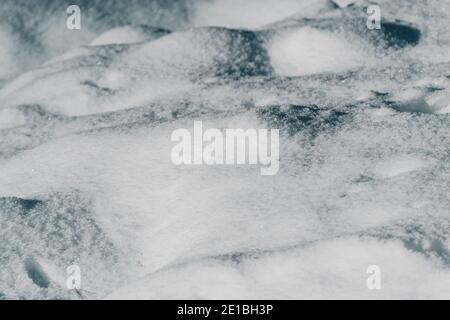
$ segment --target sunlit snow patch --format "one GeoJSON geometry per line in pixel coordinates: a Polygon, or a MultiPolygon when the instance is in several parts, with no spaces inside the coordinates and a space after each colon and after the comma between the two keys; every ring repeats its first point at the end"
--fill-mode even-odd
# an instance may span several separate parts
{"type": "Polygon", "coordinates": [[[363,65],[366,59],[370,59],[365,51],[361,49],[358,45],[353,43],[342,36],[328,31],[306,27],[276,36],[270,45],[269,52],[272,65],[276,73],[282,76],[299,76],[319,73],[351,71],[363,65]]]}

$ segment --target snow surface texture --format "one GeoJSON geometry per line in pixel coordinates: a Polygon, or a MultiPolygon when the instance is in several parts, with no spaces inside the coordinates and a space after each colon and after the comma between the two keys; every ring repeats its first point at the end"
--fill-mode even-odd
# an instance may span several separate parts
{"type": "Polygon", "coordinates": [[[77,0],[82,12],[82,30],[68,30],[65,25],[67,2],[52,0],[3,0],[0,9],[0,268],[0,299],[197,298],[336,298],[450,298],[450,2],[444,0],[406,1],[378,0],[383,19],[381,31],[366,29],[365,2],[335,5],[331,1],[277,0],[145,1],[77,0]],[[202,120],[206,128],[280,128],[280,172],[273,176],[260,176],[256,166],[174,166],[170,159],[172,130],[193,127],[193,120],[202,120]],[[82,292],[65,288],[65,268],[74,264],[82,268],[82,292]],[[380,266],[382,290],[367,290],[368,265],[380,266]]]}

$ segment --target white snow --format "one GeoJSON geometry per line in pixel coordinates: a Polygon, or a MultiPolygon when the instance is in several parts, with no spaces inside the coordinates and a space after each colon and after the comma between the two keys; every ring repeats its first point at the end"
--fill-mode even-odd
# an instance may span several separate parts
{"type": "Polygon", "coordinates": [[[396,176],[402,174],[417,170],[425,166],[427,163],[421,159],[414,156],[400,155],[401,156],[396,156],[392,158],[383,160],[377,164],[374,168],[374,172],[378,175],[382,177],[387,177],[387,178],[396,176]]]}
{"type": "Polygon", "coordinates": [[[91,42],[91,45],[99,45],[116,44],[120,44],[133,43],[142,41],[146,39],[145,35],[141,32],[129,26],[124,26],[126,27],[121,27],[112,29],[105,32],[91,42]]]}
{"type": "Polygon", "coordinates": [[[0,110],[0,129],[6,129],[11,128],[22,125],[26,122],[25,121],[24,117],[19,114],[16,109],[7,108],[9,109],[4,109],[0,110]]]}
{"type": "Polygon", "coordinates": [[[300,76],[319,73],[338,72],[350,71],[362,66],[366,60],[371,58],[364,51],[352,42],[337,34],[308,27],[279,35],[274,38],[269,48],[269,52],[272,65],[278,75],[285,76],[300,76]]]}
{"type": "Polygon", "coordinates": [[[18,66],[19,62],[16,58],[17,50],[18,49],[15,45],[14,40],[11,34],[6,30],[2,28],[0,30],[0,40],[2,45],[0,47],[0,79],[6,78],[11,75],[15,72],[18,66]]]}
{"type": "Polygon", "coordinates": [[[397,241],[381,242],[351,237],[314,244],[303,249],[295,249],[287,252],[267,254],[257,259],[244,259],[240,264],[226,263],[207,259],[169,268],[143,278],[112,293],[105,299],[271,299],[275,296],[279,299],[381,299],[442,299],[442,292],[447,292],[450,284],[450,272],[438,261],[427,260],[421,255],[407,250],[397,241]],[[378,265],[381,271],[381,290],[370,290],[366,287],[367,269],[371,265],[378,265]]]}
{"type": "MultiPolygon", "coordinates": [[[[238,5],[236,0],[195,2],[192,25],[217,25],[233,27],[260,28],[273,23],[274,31],[261,31],[274,73],[226,77],[218,71],[251,63],[238,40],[244,33],[223,28],[184,28],[155,40],[144,39],[130,26],[111,28],[94,41],[96,32],[74,35],[73,44],[64,31],[54,30],[44,34],[44,48],[59,56],[10,80],[0,88],[0,289],[0,296],[35,298],[66,298],[69,293],[60,290],[64,285],[64,265],[81,264],[83,288],[94,291],[94,298],[129,299],[192,298],[240,299],[285,298],[441,299],[450,297],[449,257],[450,247],[449,223],[449,83],[444,47],[436,57],[431,50],[437,44],[428,36],[414,50],[373,52],[352,33],[304,26],[276,27],[276,21],[291,17],[317,17],[332,8],[321,0],[306,8],[306,1],[247,1],[238,5]],[[175,129],[192,127],[195,120],[202,120],[205,128],[280,128],[280,170],[275,176],[260,176],[259,166],[175,166],[171,160],[171,134],[175,129]],[[31,255],[54,284],[48,289],[38,287],[24,269],[24,260],[31,255]],[[368,265],[380,266],[382,290],[367,290],[366,283],[368,265]],[[113,56],[110,44],[125,43],[124,51],[113,56]]],[[[3,30],[4,46],[0,53],[0,77],[14,69],[14,43],[3,30]]],[[[429,19],[419,14],[426,7],[417,3],[399,16],[420,20],[420,28],[429,26],[429,19]]],[[[385,0],[383,7],[393,15],[398,6],[385,0]]],[[[254,44],[245,50],[265,51],[254,44]]],[[[47,28],[58,20],[50,19],[47,28]]]]}
{"type": "Polygon", "coordinates": [[[303,0],[247,0],[244,2],[237,0],[215,0],[211,1],[198,1],[193,4],[193,15],[192,22],[194,26],[223,26],[233,28],[259,28],[295,14],[299,14],[303,17],[314,17],[322,10],[326,10],[328,0],[317,0],[312,2],[303,0]]]}

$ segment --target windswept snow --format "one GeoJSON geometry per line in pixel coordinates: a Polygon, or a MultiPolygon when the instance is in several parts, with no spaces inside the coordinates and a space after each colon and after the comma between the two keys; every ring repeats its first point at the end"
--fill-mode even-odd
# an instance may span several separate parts
{"type": "Polygon", "coordinates": [[[450,61],[449,4],[445,1],[378,1],[383,13],[384,29],[368,31],[365,25],[365,0],[342,9],[328,1],[248,1],[243,7],[235,1],[143,1],[115,2],[110,6],[91,0],[81,31],[59,30],[58,21],[66,19],[54,0],[46,0],[47,10],[42,10],[40,2],[6,1],[0,9],[0,17],[16,16],[20,10],[35,18],[20,27],[13,18],[1,21],[0,81],[0,299],[29,299],[145,299],[226,298],[263,299],[359,298],[376,299],[449,298],[450,236],[450,61]],[[171,133],[178,128],[191,128],[198,119],[208,128],[275,128],[280,130],[280,170],[276,176],[260,176],[258,166],[175,166],[171,160],[171,133]],[[73,264],[81,268],[83,290],[76,292],[65,287],[66,268],[73,264]],[[368,266],[380,266],[382,290],[369,290],[366,285],[368,266]]]}

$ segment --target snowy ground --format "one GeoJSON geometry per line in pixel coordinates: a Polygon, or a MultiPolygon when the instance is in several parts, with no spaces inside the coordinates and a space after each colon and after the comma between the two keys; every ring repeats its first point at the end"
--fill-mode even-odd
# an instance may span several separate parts
{"type": "Polygon", "coordinates": [[[444,0],[372,1],[381,7],[382,30],[369,30],[366,26],[366,2],[362,1],[342,10],[329,1],[283,0],[117,1],[81,0],[82,30],[66,29],[68,2],[53,0],[3,0],[0,9],[0,264],[0,299],[197,298],[301,299],[322,298],[450,299],[450,2],[444,0]],[[178,128],[191,128],[195,119],[212,128],[280,128],[280,172],[273,176],[261,176],[256,166],[175,166],[170,159],[172,131],[178,128]],[[66,290],[66,267],[77,264],[81,269],[83,291],[66,290]],[[368,290],[366,267],[377,264],[381,270],[381,290],[368,290]]]}

